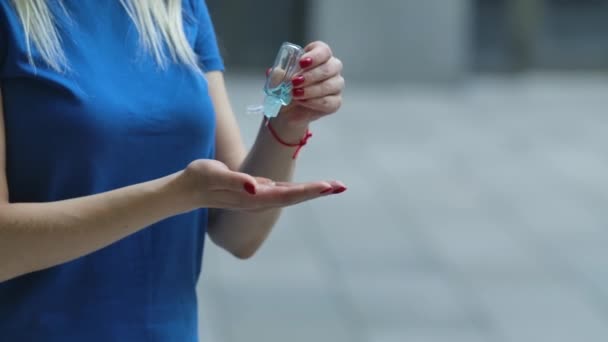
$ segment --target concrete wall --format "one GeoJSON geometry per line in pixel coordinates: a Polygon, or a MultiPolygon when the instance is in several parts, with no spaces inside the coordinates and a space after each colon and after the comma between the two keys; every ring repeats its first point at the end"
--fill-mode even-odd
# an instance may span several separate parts
{"type": "Polygon", "coordinates": [[[350,79],[374,81],[436,81],[459,79],[469,71],[472,32],[471,23],[472,7],[469,0],[312,0],[310,16],[310,38],[325,40],[333,46],[336,54],[344,59],[345,73],[350,79]]]}
{"type": "Polygon", "coordinates": [[[282,41],[292,41],[298,43],[303,43],[303,36],[306,30],[306,23],[307,3],[295,0],[257,0],[253,1],[233,0],[206,0],[216,28],[218,39],[218,43],[227,66],[230,70],[239,69],[250,69],[257,72],[263,71],[272,64],[282,41]]]}

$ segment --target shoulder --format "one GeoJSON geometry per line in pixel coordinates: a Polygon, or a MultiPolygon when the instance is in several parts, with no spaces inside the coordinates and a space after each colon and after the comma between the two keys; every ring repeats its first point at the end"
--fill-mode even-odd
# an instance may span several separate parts
{"type": "Polygon", "coordinates": [[[184,1],[189,3],[194,12],[197,13],[201,10],[201,8],[205,7],[204,0],[184,0],[184,1]]]}
{"type": "Polygon", "coordinates": [[[201,21],[205,21],[204,18],[208,17],[208,13],[206,4],[204,0],[182,0],[182,10],[184,19],[187,24],[200,24],[201,21]]]}
{"type": "Polygon", "coordinates": [[[196,17],[201,16],[199,15],[204,14],[207,12],[207,8],[205,0],[182,0],[182,6],[185,11],[191,13],[196,17]]]}
{"type": "Polygon", "coordinates": [[[189,2],[193,12],[197,20],[205,20],[209,17],[209,13],[207,5],[205,0],[184,0],[184,2],[189,2]]]}

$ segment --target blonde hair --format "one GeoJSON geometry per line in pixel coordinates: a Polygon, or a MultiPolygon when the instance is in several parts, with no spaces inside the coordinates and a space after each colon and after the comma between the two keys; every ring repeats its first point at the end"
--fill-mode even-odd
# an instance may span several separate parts
{"type": "MultiPolygon", "coordinates": [[[[199,70],[196,55],[187,40],[183,30],[182,9],[182,0],[117,0],[121,3],[137,28],[143,47],[152,53],[161,68],[167,67],[168,60],[163,48],[166,47],[173,62],[185,64],[195,70],[199,70]]],[[[34,62],[31,53],[32,43],[36,48],[44,61],[52,68],[58,71],[64,71],[69,65],[61,45],[61,37],[58,31],[57,26],[46,0],[12,0],[17,14],[20,19],[24,29],[29,61],[33,66],[34,62]]],[[[62,4],[62,10],[66,11],[62,4]]]]}

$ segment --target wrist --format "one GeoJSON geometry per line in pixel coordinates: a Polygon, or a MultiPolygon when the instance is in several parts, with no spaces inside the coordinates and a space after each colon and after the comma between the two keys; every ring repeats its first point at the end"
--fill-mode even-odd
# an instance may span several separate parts
{"type": "Polygon", "coordinates": [[[269,123],[277,134],[281,137],[284,141],[292,143],[298,143],[307,133],[309,129],[309,122],[305,121],[296,121],[287,119],[279,115],[279,116],[270,119],[269,123]]]}
{"type": "Polygon", "coordinates": [[[176,206],[178,211],[182,212],[186,212],[197,209],[203,206],[202,200],[200,195],[200,191],[197,191],[199,187],[195,184],[196,177],[190,174],[193,172],[187,168],[186,169],[173,174],[166,177],[166,182],[164,188],[164,194],[167,200],[176,206]]]}
{"type": "Polygon", "coordinates": [[[285,147],[295,148],[295,151],[292,156],[292,159],[296,159],[300,151],[307,143],[312,134],[308,128],[308,123],[305,125],[298,125],[284,121],[279,120],[271,121],[273,120],[264,119],[264,125],[267,129],[267,131],[274,140],[285,147]],[[278,126],[278,130],[274,125],[278,126]]]}

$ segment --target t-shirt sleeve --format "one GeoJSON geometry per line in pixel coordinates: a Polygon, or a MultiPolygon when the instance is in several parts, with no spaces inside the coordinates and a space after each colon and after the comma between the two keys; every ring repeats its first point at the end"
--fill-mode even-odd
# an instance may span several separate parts
{"type": "Polygon", "coordinates": [[[194,51],[199,57],[199,62],[201,65],[204,72],[213,71],[224,71],[224,63],[219,51],[215,32],[205,0],[194,0],[194,8],[198,27],[198,31],[194,46],[194,51]]]}

